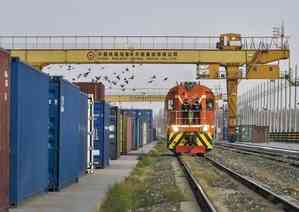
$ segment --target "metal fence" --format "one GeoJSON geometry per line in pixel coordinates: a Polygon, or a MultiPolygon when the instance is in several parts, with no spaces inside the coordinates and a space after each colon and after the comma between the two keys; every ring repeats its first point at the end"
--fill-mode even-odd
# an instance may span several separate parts
{"type": "Polygon", "coordinates": [[[282,79],[278,80],[269,80],[259,84],[255,87],[248,90],[239,97],[238,104],[238,125],[246,125],[269,126],[269,132],[299,132],[299,116],[297,91],[298,92],[297,88],[298,84],[297,79],[290,81],[286,79],[282,79]]]}

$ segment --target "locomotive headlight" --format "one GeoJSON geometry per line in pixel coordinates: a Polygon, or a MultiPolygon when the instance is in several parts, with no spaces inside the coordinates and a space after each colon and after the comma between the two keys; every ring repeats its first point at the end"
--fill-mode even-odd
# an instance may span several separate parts
{"type": "Polygon", "coordinates": [[[203,131],[206,132],[208,131],[209,127],[208,125],[204,125],[203,127],[203,131]]]}
{"type": "Polygon", "coordinates": [[[179,130],[178,126],[173,125],[172,128],[172,129],[174,132],[178,132],[179,130]]]}

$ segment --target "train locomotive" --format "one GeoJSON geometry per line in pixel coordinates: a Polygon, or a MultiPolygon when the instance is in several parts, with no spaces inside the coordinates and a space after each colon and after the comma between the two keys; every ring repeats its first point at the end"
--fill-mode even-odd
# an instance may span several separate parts
{"type": "Polygon", "coordinates": [[[170,89],[165,99],[165,106],[167,141],[167,148],[178,154],[185,153],[201,155],[207,152],[213,148],[213,142],[215,135],[215,96],[211,90],[207,87],[202,85],[198,82],[184,82],[170,89]]]}

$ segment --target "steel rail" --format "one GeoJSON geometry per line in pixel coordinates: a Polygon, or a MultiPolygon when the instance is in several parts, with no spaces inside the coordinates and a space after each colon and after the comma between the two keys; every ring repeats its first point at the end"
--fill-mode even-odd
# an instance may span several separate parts
{"type": "Polygon", "coordinates": [[[291,202],[285,198],[271,191],[264,186],[252,180],[247,177],[241,175],[231,169],[226,167],[220,163],[214,160],[209,157],[205,157],[209,162],[217,168],[223,171],[229,175],[236,180],[263,197],[279,207],[282,207],[283,210],[290,212],[298,212],[299,210],[299,205],[296,204],[291,202]]]}
{"type": "Polygon", "coordinates": [[[260,157],[262,157],[282,162],[286,162],[288,162],[284,160],[282,159],[287,159],[290,165],[297,167],[299,167],[299,151],[295,151],[277,148],[265,148],[257,146],[249,146],[241,145],[225,144],[221,144],[217,143],[216,146],[224,148],[231,150],[232,149],[237,150],[244,151],[248,153],[254,153],[259,154],[260,157]],[[266,155],[271,157],[265,157],[266,155]]]}
{"type": "Polygon", "coordinates": [[[197,201],[197,202],[202,210],[205,212],[215,212],[217,211],[205,193],[203,189],[193,175],[191,169],[180,157],[181,156],[177,156],[179,163],[183,169],[185,173],[185,175],[191,187],[197,201]]]}

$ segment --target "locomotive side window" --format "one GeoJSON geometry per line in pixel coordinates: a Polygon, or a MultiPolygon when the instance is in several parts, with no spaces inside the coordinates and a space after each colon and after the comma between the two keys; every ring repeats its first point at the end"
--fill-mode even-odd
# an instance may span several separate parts
{"type": "Polygon", "coordinates": [[[212,99],[207,99],[206,103],[207,105],[207,110],[210,111],[214,109],[214,100],[212,99]]]}
{"type": "Polygon", "coordinates": [[[174,102],[171,98],[169,101],[168,99],[168,110],[174,110],[174,102]]]}

